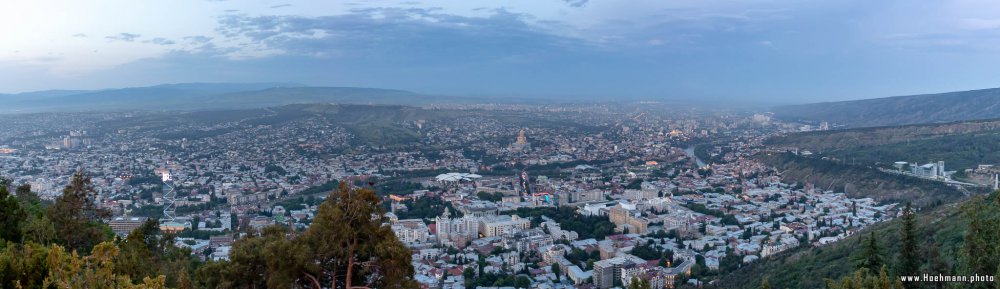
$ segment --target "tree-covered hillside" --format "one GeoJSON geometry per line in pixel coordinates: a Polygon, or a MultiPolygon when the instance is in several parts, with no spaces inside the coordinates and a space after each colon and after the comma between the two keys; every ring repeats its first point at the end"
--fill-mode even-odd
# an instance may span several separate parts
{"type": "MultiPolygon", "coordinates": [[[[900,218],[875,225],[841,241],[829,245],[817,247],[800,247],[753,263],[725,276],[716,284],[718,288],[760,288],[765,279],[772,288],[831,288],[826,285],[828,279],[839,285],[844,277],[852,276],[870,258],[870,238],[874,233],[880,259],[893,283],[900,274],[907,271],[906,259],[917,260],[915,272],[922,274],[963,275],[967,274],[994,275],[998,266],[997,237],[1000,233],[997,192],[986,196],[977,196],[961,203],[950,204],[914,213],[912,238],[904,237],[906,218],[900,218]],[[908,238],[912,241],[911,250],[905,250],[908,238]],[[901,252],[911,252],[915,258],[907,256],[901,252]]],[[[928,283],[924,284],[903,284],[912,288],[953,288],[994,288],[995,283],[960,284],[928,283]]],[[[866,274],[877,275],[877,269],[866,274]]]]}

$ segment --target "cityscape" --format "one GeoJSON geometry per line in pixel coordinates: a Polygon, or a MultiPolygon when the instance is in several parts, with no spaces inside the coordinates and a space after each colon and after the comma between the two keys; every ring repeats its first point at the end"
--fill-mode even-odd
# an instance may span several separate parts
{"type": "Polygon", "coordinates": [[[462,0],[458,1],[158,0],[130,1],[0,0],[0,259],[0,288],[29,289],[906,289],[1000,288],[1000,115],[1000,2],[979,0],[907,1],[462,0]]]}
{"type": "MultiPolygon", "coordinates": [[[[483,280],[511,278],[530,287],[568,288],[629,286],[634,277],[649,281],[654,288],[671,288],[683,284],[699,286],[729,271],[796,247],[819,247],[844,239],[871,225],[898,217],[901,204],[854,197],[807,183],[784,183],[780,172],[753,157],[758,154],[785,153],[762,143],[769,136],[822,128],[775,121],[763,114],[688,111],[661,105],[622,107],[596,104],[564,107],[513,106],[496,109],[469,106],[426,108],[428,115],[387,124],[415,132],[412,140],[370,139],[323,113],[303,115],[299,106],[242,111],[134,114],[99,113],[18,115],[5,118],[4,151],[0,166],[14,184],[26,184],[44,200],[54,200],[76,170],[87,171],[97,192],[96,203],[114,214],[107,222],[117,236],[124,237],[150,219],[158,219],[160,231],[176,233],[176,246],[189,249],[193,257],[202,261],[228,260],[234,241],[246,232],[274,225],[306,230],[334,182],[374,188],[381,197],[391,229],[413,254],[414,279],[425,288],[495,287],[483,280]]],[[[350,106],[351,110],[411,108],[350,106]]]]}

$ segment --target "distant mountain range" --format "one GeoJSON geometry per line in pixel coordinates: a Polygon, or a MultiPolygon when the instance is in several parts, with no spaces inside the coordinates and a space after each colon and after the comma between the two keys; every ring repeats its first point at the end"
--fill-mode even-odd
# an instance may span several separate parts
{"type": "Polygon", "coordinates": [[[931,94],[914,95],[850,101],[830,102],[785,106],[774,108],[775,118],[794,121],[820,122],[824,121],[848,127],[867,127],[950,122],[969,120],[1000,118],[1000,88],[931,94]]]}
{"type": "Polygon", "coordinates": [[[0,94],[0,113],[63,111],[169,110],[195,110],[253,108],[308,103],[378,104],[423,105],[437,103],[463,103],[482,102],[483,99],[443,96],[424,95],[407,91],[371,88],[337,87],[313,87],[292,83],[183,83],[141,87],[100,90],[56,90],[32,92],[16,94],[0,94]]]}

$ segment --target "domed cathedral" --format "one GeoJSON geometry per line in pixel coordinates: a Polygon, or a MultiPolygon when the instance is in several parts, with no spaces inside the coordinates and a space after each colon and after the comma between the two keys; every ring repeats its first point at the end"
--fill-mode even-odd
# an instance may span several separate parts
{"type": "Polygon", "coordinates": [[[521,129],[516,139],[515,143],[512,144],[510,148],[511,151],[520,152],[526,151],[530,149],[530,145],[527,140],[524,129],[521,129]]]}

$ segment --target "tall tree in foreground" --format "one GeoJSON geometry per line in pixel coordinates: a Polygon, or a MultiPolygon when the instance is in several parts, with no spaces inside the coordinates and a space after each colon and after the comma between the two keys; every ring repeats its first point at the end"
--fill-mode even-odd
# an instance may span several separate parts
{"type": "MultiPolygon", "coordinates": [[[[964,213],[968,223],[965,233],[962,251],[963,263],[959,271],[965,274],[991,275],[1000,272],[1000,262],[996,262],[1000,257],[1000,216],[995,212],[1000,206],[1000,191],[995,191],[987,197],[977,196],[963,207],[964,213]]],[[[1000,288],[1000,278],[993,285],[982,282],[971,284],[969,288],[1000,288]]]]}
{"type": "MultiPolygon", "coordinates": [[[[42,202],[38,195],[31,191],[31,186],[28,184],[22,184],[16,187],[16,198],[20,203],[26,214],[20,229],[21,238],[20,242],[25,243],[33,242],[39,244],[46,245],[53,241],[56,237],[54,225],[47,215],[42,202]]],[[[8,210],[4,210],[0,209],[3,212],[11,212],[8,210]]]]}
{"type": "MultiPolygon", "coordinates": [[[[898,265],[897,276],[914,276],[919,275],[919,271],[920,263],[915,230],[915,215],[912,209],[911,204],[907,203],[902,213],[902,217],[903,227],[901,233],[901,238],[902,242],[898,257],[898,265]]],[[[914,287],[909,284],[905,284],[907,288],[914,287]]]]}
{"type": "Polygon", "coordinates": [[[415,288],[417,284],[412,277],[414,272],[411,263],[410,251],[396,237],[391,228],[385,225],[388,220],[378,198],[373,190],[353,188],[342,182],[338,189],[330,194],[324,203],[320,206],[313,222],[302,237],[316,259],[311,264],[319,264],[319,271],[313,271],[314,275],[307,277],[317,283],[325,281],[332,288],[351,288],[359,286],[378,288],[415,288]]]}
{"type": "Polygon", "coordinates": [[[113,258],[115,273],[129,276],[134,279],[140,279],[146,277],[153,277],[158,275],[157,261],[158,249],[157,235],[159,231],[159,227],[155,220],[149,219],[146,223],[132,232],[124,239],[117,242],[119,249],[119,253],[113,258]]]}
{"type": "MultiPolygon", "coordinates": [[[[976,196],[963,207],[965,217],[968,221],[962,246],[962,266],[959,271],[963,274],[971,275],[975,274],[982,275],[990,275],[997,272],[998,264],[997,260],[998,232],[998,223],[996,213],[991,211],[997,207],[988,205],[987,200],[980,196],[976,196]]],[[[981,282],[968,283],[968,288],[990,288],[994,286],[981,282]]],[[[998,197],[995,192],[992,197],[998,197]]]]}
{"type": "Polygon", "coordinates": [[[873,272],[878,269],[882,267],[883,263],[882,258],[881,251],[878,245],[874,230],[870,234],[870,235],[865,244],[865,247],[858,265],[859,268],[864,268],[869,270],[869,272],[873,272]]]}
{"type": "Polygon", "coordinates": [[[388,225],[378,199],[373,190],[353,188],[343,183],[320,206],[312,224],[303,234],[298,236],[283,227],[266,227],[260,236],[241,239],[233,245],[229,262],[212,262],[195,272],[202,285],[212,288],[325,288],[344,289],[364,287],[373,288],[417,288],[418,284],[413,278],[414,270],[411,263],[411,252],[396,237],[388,225]]]}
{"type": "Polygon", "coordinates": [[[110,213],[97,207],[96,202],[97,192],[92,184],[89,176],[82,171],[78,171],[73,176],[69,185],[64,188],[63,193],[48,210],[48,214],[54,226],[60,242],[70,250],[77,250],[84,253],[97,244],[105,240],[108,232],[101,222],[102,218],[110,217],[110,213]]]}
{"type": "Polygon", "coordinates": [[[5,240],[15,242],[21,242],[22,236],[22,225],[27,215],[25,209],[21,206],[21,202],[9,193],[8,188],[10,184],[10,180],[4,179],[0,179],[0,240],[5,240]]]}

